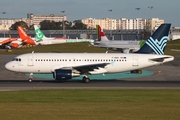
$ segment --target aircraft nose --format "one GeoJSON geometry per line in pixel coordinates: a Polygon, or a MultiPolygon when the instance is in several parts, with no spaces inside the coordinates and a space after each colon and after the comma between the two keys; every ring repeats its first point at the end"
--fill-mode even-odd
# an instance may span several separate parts
{"type": "Polygon", "coordinates": [[[6,62],[5,67],[7,70],[12,70],[13,65],[12,67],[11,63],[7,63],[6,62]]]}

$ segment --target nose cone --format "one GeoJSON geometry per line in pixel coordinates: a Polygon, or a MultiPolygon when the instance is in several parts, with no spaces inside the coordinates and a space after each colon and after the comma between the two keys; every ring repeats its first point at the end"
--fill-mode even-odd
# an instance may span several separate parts
{"type": "Polygon", "coordinates": [[[12,71],[13,65],[12,67],[11,62],[7,62],[9,63],[5,64],[5,68],[8,70],[12,71]]]}

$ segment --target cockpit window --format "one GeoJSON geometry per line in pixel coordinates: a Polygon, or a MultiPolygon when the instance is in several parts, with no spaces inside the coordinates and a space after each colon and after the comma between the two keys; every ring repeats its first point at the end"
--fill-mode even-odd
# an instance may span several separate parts
{"type": "Polygon", "coordinates": [[[11,61],[21,61],[21,58],[15,58],[11,61]]]}

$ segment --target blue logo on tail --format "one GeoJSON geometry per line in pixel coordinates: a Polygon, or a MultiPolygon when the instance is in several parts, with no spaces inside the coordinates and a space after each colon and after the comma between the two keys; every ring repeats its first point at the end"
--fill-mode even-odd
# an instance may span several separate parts
{"type": "Polygon", "coordinates": [[[155,41],[151,36],[148,40],[147,42],[146,40],[146,44],[150,46],[156,54],[162,54],[160,55],[164,54],[164,51],[163,51],[166,45],[168,37],[166,36],[163,37],[163,39],[162,37],[160,41],[156,39],[155,41]]]}

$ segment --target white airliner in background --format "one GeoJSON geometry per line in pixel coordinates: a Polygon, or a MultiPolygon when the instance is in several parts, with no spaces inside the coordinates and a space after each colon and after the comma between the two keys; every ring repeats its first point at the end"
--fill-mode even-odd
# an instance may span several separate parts
{"type": "Polygon", "coordinates": [[[124,53],[134,52],[140,49],[141,44],[143,44],[146,42],[144,41],[128,40],[110,40],[108,39],[103,31],[99,25],[96,26],[98,37],[98,41],[95,41],[94,45],[97,46],[106,48],[110,49],[109,48],[120,50],[124,53]]]}
{"type": "Polygon", "coordinates": [[[90,80],[88,76],[90,74],[107,74],[128,71],[140,69],[151,66],[158,65],[174,60],[174,57],[169,55],[164,55],[164,51],[166,44],[171,24],[162,24],[146,42],[136,53],[80,53],[33,53],[23,54],[16,57],[5,65],[5,69],[16,72],[30,73],[29,80],[31,82],[33,77],[33,73],[45,74],[52,73],[55,80],[65,81],[77,76],[83,75],[82,81],[88,83],[90,80]]]}
{"type": "Polygon", "coordinates": [[[79,42],[88,42],[92,44],[93,45],[94,44],[94,40],[92,39],[77,39],[79,38],[75,39],[61,38],[54,38],[46,37],[37,25],[34,25],[35,32],[36,36],[36,39],[35,39],[37,43],[37,44],[41,45],[54,44],[64,43],[79,42]]]}

